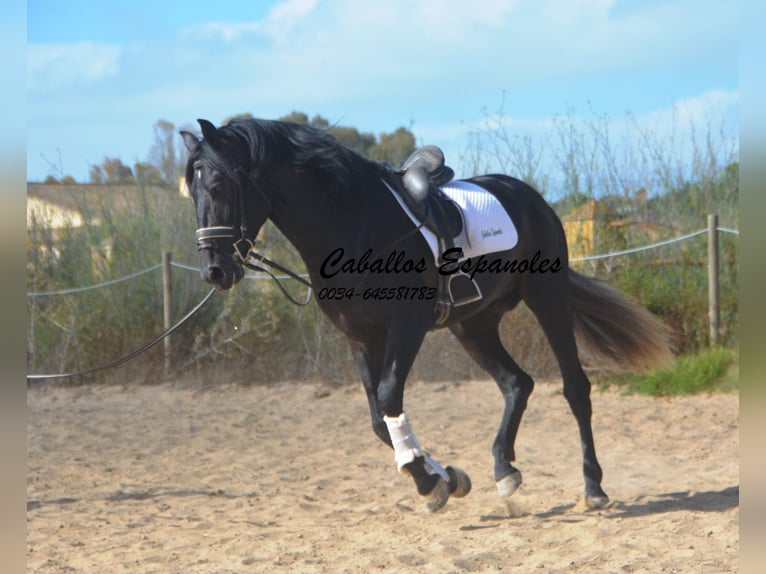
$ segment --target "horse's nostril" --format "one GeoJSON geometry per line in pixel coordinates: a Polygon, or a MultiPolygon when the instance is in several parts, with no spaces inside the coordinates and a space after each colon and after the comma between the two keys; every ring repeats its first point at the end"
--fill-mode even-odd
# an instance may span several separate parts
{"type": "Polygon", "coordinates": [[[224,278],[224,274],[222,268],[215,266],[213,266],[208,269],[208,279],[213,283],[219,284],[224,278]]]}

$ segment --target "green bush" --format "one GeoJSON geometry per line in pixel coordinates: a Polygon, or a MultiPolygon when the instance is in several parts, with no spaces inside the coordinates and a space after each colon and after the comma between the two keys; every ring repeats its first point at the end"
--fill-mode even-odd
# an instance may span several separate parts
{"type": "Polygon", "coordinates": [[[737,376],[731,372],[737,361],[735,353],[731,350],[722,348],[715,348],[702,351],[695,355],[680,356],[670,368],[639,374],[623,375],[607,378],[601,381],[603,387],[617,386],[628,392],[656,396],[685,395],[707,392],[726,392],[738,388],[737,376]]]}
{"type": "MultiPolygon", "coordinates": [[[[162,251],[170,251],[177,260],[194,263],[193,242],[194,228],[193,213],[188,200],[167,189],[124,186],[63,186],[54,192],[63,196],[57,199],[76,206],[83,217],[82,225],[69,224],[53,231],[45,222],[33,221],[27,232],[27,287],[29,292],[76,289],[101,283],[156,266],[161,261],[162,251]]],[[[161,271],[157,269],[125,281],[102,287],[60,295],[28,297],[29,322],[28,339],[28,373],[66,372],[91,368],[117,358],[139,347],[162,331],[161,271]]],[[[206,290],[196,274],[178,270],[174,273],[174,310],[177,317],[200,299],[206,290]]],[[[161,347],[145,355],[142,363],[130,363],[120,371],[133,376],[151,376],[162,363],[161,347]]],[[[214,304],[191,321],[187,328],[174,336],[174,346],[181,354],[189,345],[193,329],[203,325],[207,328],[214,304]]],[[[113,373],[106,372],[97,376],[108,377],[113,373]]]]}

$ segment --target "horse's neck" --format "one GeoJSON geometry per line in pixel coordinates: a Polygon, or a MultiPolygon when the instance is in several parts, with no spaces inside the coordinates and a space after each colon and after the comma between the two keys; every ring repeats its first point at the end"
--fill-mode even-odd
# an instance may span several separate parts
{"type": "Polygon", "coordinates": [[[374,179],[353,177],[345,184],[354,192],[344,199],[342,194],[337,194],[331,191],[315,189],[311,183],[304,180],[294,180],[292,187],[283,189],[282,201],[275,203],[275,209],[271,217],[272,222],[295,247],[309,268],[318,267],[328,255],[339,248],[348,249],[365,242],[375,221],[383,217],[379,205],[380,198],[371,187],[375,185],[374,179]],[[353,196],[361,192],[363,196],[353,196]]]}
{"type": "Polygon", "coordinates": [[[295,193],[293,197],[286,197],[277,204],[271,219],[274,224],[297,250],[309,269],[319,266],[326,256],[335,249],[342,246],[347,237],[353,234],[353,230],[341,225],[337,206],[328,197],[309,189],[295,193]]]}

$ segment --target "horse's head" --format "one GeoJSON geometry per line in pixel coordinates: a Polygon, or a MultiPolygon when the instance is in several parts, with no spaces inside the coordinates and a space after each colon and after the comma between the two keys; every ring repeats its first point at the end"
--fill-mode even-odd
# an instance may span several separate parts
{"type": "Polygon", "coordinates": [[[254,191],[255,181],[250,173],[251,169],[246,143],[227,132],[226,128],[217,129],[214,125],[206,120],[198,120],[202,130],[203,139],[199,140],[195,135],[185,131],[180,132],[189,153],[185,176],[186,183],[195,206],[198,226],[196,234],[197,248],[200,254],[201,277],[221,290],[229,289],[244,277],[243,262],[258,230],[268,217],[268,205],[264,205],[265,196],[259,197],[254,191]]]}

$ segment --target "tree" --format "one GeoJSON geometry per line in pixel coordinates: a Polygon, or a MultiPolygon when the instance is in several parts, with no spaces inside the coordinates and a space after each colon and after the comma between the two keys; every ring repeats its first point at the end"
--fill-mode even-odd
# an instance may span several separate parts
{"type": "Polygon", "coordinates": [[[92,184],[103,184],[106,178],[102,167],[96,164],[92,164],[89,168],[89,182],[92,184]]]}
{"type": "Polygon", "coordinates": [[[286,115],[279,118],[279,121],[290,122],[302,125],[309,125],[309,120],[308,115],[302,112],[294,111],[286,115]]]}
{"type": "Polygon", "coordinates": [[[379,161],[386,161],[397,167],[401,165],[415,150],[415,137],[406,127],[401,127],[392,133],[382,133],[380,134],[378,143],[371,147],[368,154],[370,158],[379,161]]]}
{"type": "Polygon", "coordinates": [[[163,119],[158,119],[154,126],[154,134],[155,140],[149,152],[147,163],[155,167],[160,175],[160,182],[172,188],[176,188],[178,178],[184,171],[187,155],[186,147],[179,142],[180,136],[173,123],[163,119]]]}
{"type": "Polygon", "coordinates": [[[250,113],[239,113],[241,114],[236,114],[232,116],[225,118],[221,125],[227,125],[233,121],[237,120],[241,120],[254,119],[254,116],[250,113]]]}
{"type": "Polygon", "coordinates": [[[159,169],[155,166],[146,162],[136,162],[134,166],[135,178],[138,184],[144,186],[158,186],[164,184],[162,175],[159,169]]]}
{"type": "Polygon", "coordinates": [[[374,134],[367,132],[360,132],[356,127],[333,125],[325,118],[317,114],[309,121],[308,115],[302,112],[294,111],[278,119],[329,131],[342,144],[364,156],[377,161],[387,161],[398,167],[415,149],[415,137],[409,129],[401,127],[391,133],[381,133],[377,139],[374,134]]]}
{"type": "Polygon", "coordinates": [[[74,185],[77,183],[73,176],[69,175],[64,175],[59,179],[55,176],[53,174],[49,174],[45,179],[43,183],[48,184],[57,184],[74,185]]]}
{"type": "Polygon", "coordinates": [[[90,183],[97,184],[111,184],[134,183],[133,173],[130,167],[124,165],[119,158],[104,157],[101,164],[94,164],[89,167],[89,177],[90,183]]]}
{"type": "Polygon", "coordinates": [[[338,141],[347,147],[366,157],[370,157],[370,151],[376,144],[376,140],[374,135],[370,133],[360,133],[356,128],[336,126],[328,130],[338,141]]]}
{"type": "Polygon", "coordinates": [[[119,158],[107,158],[109,157],[103,159],[103,168],[108,183],[130,183],[134,182],[133,173],[131,168],[123,164],[119,158]]]}
{"type": "Polygon", "coordinates": [[[314,116],[309,124],[312,127],[319,129],[327,129],[331,127],[329,120],[317,114],[314,116]]]}

